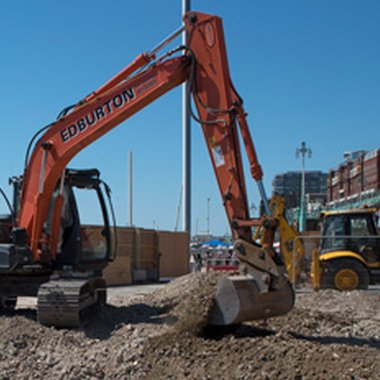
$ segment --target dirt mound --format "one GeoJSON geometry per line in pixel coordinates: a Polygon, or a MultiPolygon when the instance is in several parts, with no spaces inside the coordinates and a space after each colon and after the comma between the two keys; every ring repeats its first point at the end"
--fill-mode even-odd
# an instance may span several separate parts
{"type": "Polygon", "coordinates": [[[217,287],[217,281],[221,274],[215,273],[194,273],[180,278],[167,285],[165,288],[158,290],[144,298],[144,302],[154,307],[158,307],[168,311],[167,321],[172,324],[173,332],[180,333],[185,333],[193,335],[197,335],[202,329],[206,325],[210,311],[213,305],[217,287]]]}
{"type": "Polygon", "coordinates": [[[373,301],[379,302],[379,296],[361,292],[348,296],[344,293],[333,292],[299,295],[296,309],[285,316],[258,323],[250,323],[228,328],[208,328],[204,330],[203,335],[198,337],[178,336],[170,342],[155,340],[151,348],[147,350],[144,359],[146,363],[139,372],[142,378],[150,378],[237,379],[377,379],[380,368],[378,359],[380,347],[380,320],[363,317],[363,310],[371,310],[370,306],[375,307],[373,301]],[[331,301],[338,306],[341,299],[344,307],[338,312],[321,311],[325,303],[331,301]],[[364,309],[356,312],[361,316],[358,320],[350,311],[356,304],[350,304],[350,300],[355,301],[358,296],[364,309]]]}
{"type": "Polygon", "coordinates": [[[210,308],[218,276],[214,274],[202,274],[198,273],[182,277],[150,295],[131,298],[116,296],[101,314],[96,315],[83,327],[74,330],[47,328],[36,323],[34,310],[18,311],[0,317],[0,379],[238,379],[377,379],[380,372],[379,354],[380,350],[380,291],[360,291],[349,293],[341,293],[333,291],[307,292],[297,294],[296,308],[285,316],[223,329],[217,328],[203,328],[210,308]]]}

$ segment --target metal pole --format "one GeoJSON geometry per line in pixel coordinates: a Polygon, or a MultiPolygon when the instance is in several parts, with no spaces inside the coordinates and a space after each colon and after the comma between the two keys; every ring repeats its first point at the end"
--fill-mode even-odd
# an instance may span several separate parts
{"type": "Polygon", "coordinates": [[[312,153],[311,149],[307,148],[305,142],[301,142],[301,147],[300,149],[296,148],[296,156],[298,157],[299,154],[301,154],[302,161],[301,184],[300,208],[299,213],[299,230],[300,232],[304,232],[306,228],[306,212],[305,207],[306,209],[305,198],[305,157],[307,153],[310,158],[312,153]]]}
{"type": "MultiPolygon", "coordinates": [[[[187,80],[182,86],[183,112],[183,188],[183,230],[191,235],[191,124],[190,113],[188,108],[189,100],[189,85],[187,80]]],[[[183,0],[183,15],[190,10],[190,0],[183,0]]],[[[185,46],[187,44],[188,36],[188,32],[185,30],[182,35],[182,41],[185,46]]]]}
{"type": "Polygon", "coordinates": [[[132,151],[129,151],[129,226],[132,227],[133,225],[133,182],[132,184],[133,178],[133,155],[132,151]]]}
{"type": "Polygon", "coordinates": [[[305,230],[305,204],[305,157],[303,153],[302,156],[302,168],[301,187],[301,207],[300,228],[300,232],[306,231],[305,230]]]}
{"type": "Polygon", "coordinates": [[[265,190],[262,180],[258,180],[260,181],[257,181],[257,184],[260,195],[260,197],[263,203],[264,210],[266,215],[270,217],[271,213],[267,196],[265,190]]]}
{"type": "Polygon", "coordinates": [[[207,223],[207,235],[210,235],[210,197],[208,197],[207,200],[207,215],[206,219],[207,223]]]}
{"type": "Polygon", "coordinates": [[[176,220],[175,227],[175,231],[178,231],[179,222],[181,207],[183,191],[183,189],[182,185],[181,185],[179,197],[179,202],[177,207],[176,220]]]}

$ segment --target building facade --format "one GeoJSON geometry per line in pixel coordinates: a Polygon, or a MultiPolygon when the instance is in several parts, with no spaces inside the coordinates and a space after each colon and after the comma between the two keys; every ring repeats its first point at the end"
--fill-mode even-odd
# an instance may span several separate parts
{"type": "Polygon", "coordinates": [[[364,205],[378,207],[380,206],[380,147],[368,152],[364,151],[352,152],[355,154],[344,154],[344,161],[336,168],[329,171],[327,183],[327,196],[328,206],[332,208],[351,207],[363,207],[364,205]]]}
{"type": "MultiPolygon", "coordinates": [[[[301,198],[302,171],[290,171],[288,172],[282,173],[275,176],[272,182],[272,188],[273,194],[281,195],[285,200],[287,208],[294,208],[299,207],[301,198]]],[[[305,171],[305,195],[307,199],[319,197],[317,198],[323,201],[326,196],[327,192],[327,180],[328,174],[320,171],[305,171]]]]}

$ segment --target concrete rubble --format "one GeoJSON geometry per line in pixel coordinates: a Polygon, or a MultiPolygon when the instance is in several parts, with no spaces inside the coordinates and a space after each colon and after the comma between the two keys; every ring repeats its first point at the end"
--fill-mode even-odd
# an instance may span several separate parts
{"type": "Polygon", "coordinates": [[[377,379],[380,372],[380,292],[360,291],[345,293],[329,290],[316,292],[306,291],[297,294],[296,308],[286,316],[227,328],[206,328],[205,324],[215,290],[216,274],[194,273],[183,277],[148,295],[135,297],[125,296],[113,296],[101,314],[94,314],[84,326],[74,330],[49,328],[39,325],[34,310],[17,310],[0,316],[0,379],[201,379],[377,379]]]}

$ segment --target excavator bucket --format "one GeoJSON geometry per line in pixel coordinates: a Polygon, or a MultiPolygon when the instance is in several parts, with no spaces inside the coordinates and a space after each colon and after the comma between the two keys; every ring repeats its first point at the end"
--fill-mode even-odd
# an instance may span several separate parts
{"type": "Polygon", "coordinates": [[[240,240],[235,244],[235,248],[239,252],[240,262],[240,274],[223,277],[218,281],[218,287],[213,308],[210,315],[208,323],[211,325],[231,325],[254,320],[266,319],[272,317],[279,316],[287,313],[294,307],[294,293],[293,289],[285,275],[276,265],[266,251],[247,242],[240,240]]]}

